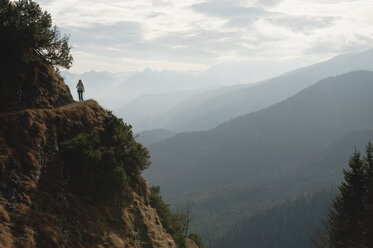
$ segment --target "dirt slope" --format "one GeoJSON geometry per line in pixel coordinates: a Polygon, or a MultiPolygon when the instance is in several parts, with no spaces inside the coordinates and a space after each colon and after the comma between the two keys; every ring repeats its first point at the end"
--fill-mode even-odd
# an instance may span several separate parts
{"type": "MultiPolygon", "coordinates": [[[[34,69],[34,74],[24,76],[31,85],[24,85],[20,82],[2,87],[7,89],[9,95],[2,99],[3,104],[0,115],[0,248],[29,248],[36,247],[40,248],[79,247],[132,247],[136,248],[155,247],[176,247],[175,242],[162,226],[157,213],[150,205],[150,194],[146,181],[142,179],[135,185],[129,186],[118,200],[108,203],[99,203],[92,199],[76,195],[67,188],[68,179],[64,175],[64,164],[59,151],[60,142],[69,139],[81,132],[85,133],[101,128],[103,119],[107,116],[107,112],[93,100],[86,101],[82,103],[74,103],[68,88],[52,68],[48,66],[34,69]],[[23,91],[21,95],[14,91],[17,87],[23,91]],[[7,102],[7,98],[15,100],[7,102]]],[[[188,247],[195,247],[190,241],[188,247]]],[[[0,94],[5,95],[4,91],[0,94]]]]}

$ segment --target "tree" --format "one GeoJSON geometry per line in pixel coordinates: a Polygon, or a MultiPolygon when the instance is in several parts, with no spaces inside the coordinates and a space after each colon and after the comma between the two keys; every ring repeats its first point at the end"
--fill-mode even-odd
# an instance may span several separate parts
{"type": "Polygon", "coordinates": [[[13,2],[6,0],[0,0],[0,51],[2,55],[2,59],[6,60],[7,65],[12,66],[21,64],[28,64],[31,62],[47,62],[57,67],[70,68],[72,64],[73,59],[70,53],[71,48],[68,42],[69,37],[60,33],[57,28],[52,26],[52,19],[50,14],[42,10],[38,4],[30,0],[20,0],[13,2]]]}
{"type": "Polygon", "coordinates": [[[361,240],[361,236],[362,232],[360,222],[362,216],[363,208],[364,182],[364,163],[359,152],[355,151],[355,153],[351,156],[349,164],[350,170],[344,170],[344,178],[345,180],[339,188],[340,194],[335,200],[333,204],[334,208],[329,215],[329,221],[330,227],[328,232],[330,241],[333,245],[332,247],[354,247],[357,240],[361,240]]]}
{"type": "Polygon", "coordinates": [[[189,226],[192,221],[192,215],[191,217],[192,209],[193,207],[192,202],[188,202],[186,206],[185,215],[184,225],[185,227],[185,232],[184,237],[186,238],[188,234],[189,230],[189,226]]]}
{"type": "MultiPolygon", "coordinates": [[[[160,193],[160,186],[152,186],[150,189],[151,194],[150,199],[150,205],[157,210],[157,212],[163,227],[165,228],[167,232],[171,234],[178,248],[185,248],[186,246],[185,240],[186,240],[191,220],[191,213],[192,207],[191,202],[187,204],[185,212],[183,211],[179,211],[171,212],[168,204],[164,203],[164,202],[160,193]]],[[[193,234],[191,239],[195,241],[197,245],[199,244],[203,244],[202,240],[198,234],[193,234]]],[[[202,248],[205,246],[199,246],[202,248]]]]}
{"type": "Polygon", "coordinates": [[[366,226],[366,230],[364,234],[364,239],[366,239],[368,244],[373,244],[373,146],[371,142],[369,142],[366,149],[366,155],[365,162],[366,160],[365,169],[366,170],[365,187],[366,193],[364,199],[364,203],[366,216],[365,217],[364,226],[366,226]]]}
{"type": "Polygon", "coordinates": [[[328,248],[373,247],[373,208],[372,204],[373,190],[372,186],[373,176],[373,145],[369,142],[366,148],[366,156],[362,157],[356,150],[350,159],[349,166],[349,170],[344,170],[344,181],[339,188],[340,194],[336,198],[333,204],[333,209],[330,209],[328,221],[326,225],[324,235],[320,235],[316,247],[328,248]]]}

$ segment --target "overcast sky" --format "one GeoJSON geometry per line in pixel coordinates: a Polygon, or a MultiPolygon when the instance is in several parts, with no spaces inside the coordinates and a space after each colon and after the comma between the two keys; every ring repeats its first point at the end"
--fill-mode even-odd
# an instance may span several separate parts
{"type": "Polygon", "coordinates": [[[373,0],[251,0],[247,1],[235,0],[226,1],[222,0],[43,0],[36,0],[42,7],[51,13],[54,21],[63,33],[71,34],[72,51],[75,61],[72,71],[83,72],[92,70],[112,72],[142,70],[147,67],[158,70],[200,70],[223,63],[245,63],[264,67],[285,69],[305,65],[324,60],[340,53],[360,51],[373,47],[373,0]]]}

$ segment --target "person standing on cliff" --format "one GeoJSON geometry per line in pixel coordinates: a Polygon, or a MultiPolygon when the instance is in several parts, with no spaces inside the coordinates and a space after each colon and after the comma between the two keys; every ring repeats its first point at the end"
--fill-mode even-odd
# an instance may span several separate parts
{"type": "Polygon", "coordinates": [[[81,79],[80,81],[79,79],[77,86],[76,86],[79,98],[79,101],[83,101],[83,93],[85,90],[84,91],[84,86],[81,79]]]}

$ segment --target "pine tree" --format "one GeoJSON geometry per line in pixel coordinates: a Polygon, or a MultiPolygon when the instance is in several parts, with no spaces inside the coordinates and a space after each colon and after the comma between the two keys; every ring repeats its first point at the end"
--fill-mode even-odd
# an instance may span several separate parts
{"type": "Polygon", "coordinates": [[[365,168],[366,172],[365,185],[366,194],[364,198],[365,211],[366,215],[364,221],[365,230],[364,231],[364,241],[365,239],[367,244],[373,245],[373,146],[371,142],[369,142],[366,148],[365,168]]]}
{"type": "Polygon", "coordinates": [[[330,247],[347,248],[356,246],[356,241],[361,240],[361,228],[359,224],[360,222],[361,214],[363,210],[364,179],[364,164],[359,152],[355,151],[355,153],[351,156],[349,164],[350,170],[344,170],[344,176],[345,180],[339,188],[340,194],[334,202],[334,210],[331,211],[329,215],[329,222],[330,226],[329,231],[329,242],[333,245],[330,247]]]}
{"type": "Polygon", "coordinates": [[[366,148],[366,156],[362,157],[360,153],[356,151],[350,158],[348,170],[344,170],[344,181],[339,188],[340,193],[335,200],[333,204],[333,208],[329,213],[329,218],[326,227],[325,235],[321,235],[315,247],[330,248],[369,248],[373,247],[373,145],[369,142],[366,148]]]}

